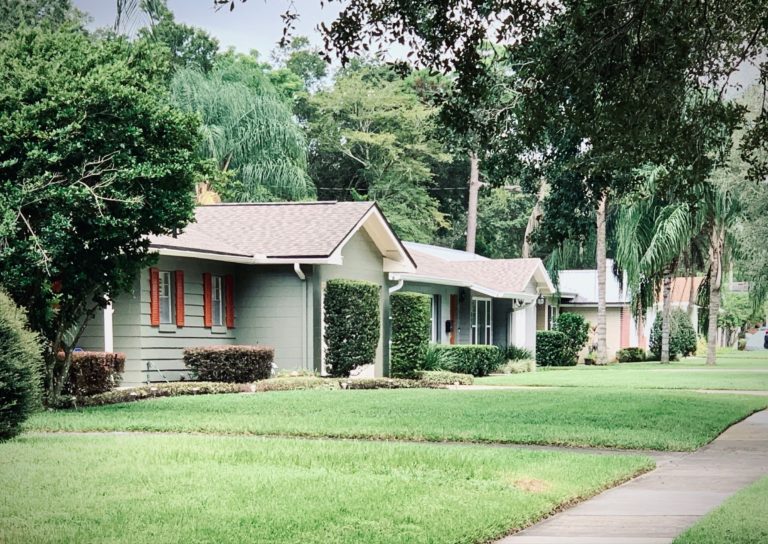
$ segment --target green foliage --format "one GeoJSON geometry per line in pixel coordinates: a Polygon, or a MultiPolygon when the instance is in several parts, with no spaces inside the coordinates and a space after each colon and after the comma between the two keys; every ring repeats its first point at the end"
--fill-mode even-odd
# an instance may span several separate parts
{"type": "Polygon", "coordinates": [[[324,297],[324,340],[326,348],[325,357],[326,370],[333,376],[342,377],[349,376],[351,370],[360,366],[374,363],[376,351],[379,341],[381,322],[380,307],[380,286],[369,282],[339,279],[327,281],[324,297]]]}
{"type": "Polygon", "coordinates": [[[433,109],[423,105],[416,94],[392,71],[384,67],[359,64],[338,74],[332,89],[320,91],[309,100],[309,132],[311,142],[311,173],[321,199],[347,200],[364,198],[377,201],[400,238],[422,242],[430,242],[439,228],[448,225],[438,206],[438,201],[428,193],[433,183],[432,165],[450,160],[441,144],[433,137],[432,126],[433,109]]]}
{"type": "Polygon", "coordinates": [[[509,360],[496,369],[496,372],[504,374],[519,374],[523,373],[534,372],[536,367],[536,360],[532,358],[527,359],[513,360],[509,360]]]}
{"type": "Polygon", "coordinates": [[[22,424],[32,412],[40,407],[40,393],[42,373],[42,363],[41,350],[36,336],[26,328],[26,319],[23,311],[16,306],[4,292],[0,291],[0,441],[11,438],[20,433],[22,424]]]}
{"type": "Polygon", "coordinates": [[[630,347],[621,349],[617,352],[616,357],[619,363],[637,362],[641,362],[645,361],[645,351],[643,348],[635,347],[630,347]]]}
{"type": "Polygon", "coordinates": [[[575,355],[571,348],[571,344],[568,338],[562,331],[555,330],[549,331],[537,331],[536,336],[536,364],[539,366],[574,366],[577,362],[575,355]]]}
{"type": "Polygon", "coordinates": [[[440,354],[439,369],[462,374],[468,374],[478,377],[485,376],[494,371],[504,362],[502,350],[496,346],[488,345],[440,345],[438,349],[440,354]]]}
{"type": "MultiPolygon", "coordinates": [[[[696,353],[697,345],[697,339],[696,334],[690,319],[685,311],[678,309],[673,309],[670,313],[670,330],[669,347],[670,359],[674,359],[678,356],[688,356],[696,353]]],[[[658,358],[661,351],[661,339],[662,313],[658,312],[654,321],[649,342],[649,348],[651,353],[658,358]]]]}
{"type": "Polygon", "coordinates": [[[184,349],[183,355],[184,364],[190,369],[197,380],[215,382],[238,383],[249,383],[270,378],[274,356],[274,348],[265,346],[223,345],[184,349]]]}
{"type": "Polygon", "coordinates": [[[472,385],[474,382],[474,377],[470,374],[464,374],[441,370],[437,370],[435,371],[421,371],[417,373],[417,379],[424,384],[429,386],[452,385],[472,385]]]}
{"type": "Polygon", "coordinates": [[[197,124],[194,118],[172,107],[166,86],[170,70],[162,49],[141,39],[132,43],[120,38],[95,39],[77,30],[34,30],[17,31],[0,43],[0,133],[4,134],[0,144],[0,280],[14,300],[27,307],[30,326],[48,341],[45,353],[49,396],[57,396],[67,372],[68,357],[60,364],[53,355],[62,350],[68,354],[76,343],[84,323],[93,311],[106,304],[106,295],[113,297],[131,288],[137,273],[155,258],[149,252],[149,234],[169,234],[186,226],[193,215],[193,189],[198,162],[195,157],[197,124]]]}
{"type": "Polygon", "coordinates": [[[78,397],[104,393],[110,391],[120,385],[121,375],[124,370],[125,354],[121,353],[91,352],[77,352],[72,354],[72,358],[67,379],[63,392],[68,395],[73,395],[78,397]]]}
{"type": "Polygon", "coordinates": [[[316,194],[307,173],[307,143],[302,129],[295,120],[289,104],[275,91],[255,57],[230,53],[219,58],[211,71],[206,74],[194,69],[184,69],[177,72],[170,83],[174,102],[183,110],[198,115],[201,122],[199,155],[214,161],[221,172],[232,172],[232,182],[221,187],[223,199],[242,202],[309,199],[316,194]]]}
{"type": "Polygon", "coordinates": [[[554,329],[565,334],[568,348],[573,354],[574,360],[586,344],[589,336],[589,324],[582,315],[570,312],[565,312],[558,315],[554,329]]]}
{"type": "Polygon", "coordinates": [[[242,384],[218,382],[172,382],[168,383],[160,383],[130,388],[122,388],[85,397],[60,397],[55,407],[59,409],[94,407],[125,403],[156,398],[184,396],[189,395],[204,395],[238,393],[242,391],[242,384]]]}
{"type": "Polygon", "coordinates": [[[0,37],[11,33],[19,28],[39,26],[45,28],[50,29],[66,25],[73,25],[83,24],[84,15],[72,6],[72,0],[1,0],[0,5],[0,37]]]}
{"type": "Polygon", "coordinates": [[[724,291],[722,293],[721,310],[718,316],[718,326],[723,328],[734,329],[740,328],[745,329],[757,324],[763,323],[768,309],[768,304],[763,304],[756,307],[750,299],[747,293],[724,291]]]}
{"type": "Polygon", "coordinates": [[[509,346],[500,348],[503,352],[503,356],[504,360],[509,361],[513,361],[531,359],[532,357],[532,353],[529,349],[517,346],[510,344],[509,346]]]}
{"type": "Polygon", "coordinates": [[[431,317],[431,300],[429,296],[420,293],[396,292],[390,296],[391,306],[391,350],[390,354],[392,376],[410,378],[420,371],[425,369],[425,359],[430,337],[431,317]]]}

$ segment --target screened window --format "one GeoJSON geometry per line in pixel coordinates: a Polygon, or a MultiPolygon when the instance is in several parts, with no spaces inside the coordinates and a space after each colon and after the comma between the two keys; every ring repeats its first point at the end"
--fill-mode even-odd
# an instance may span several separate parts
{"type": "Polygon", "coordinates": [[[472,299],[470,316],[471,330],[471,344],[492,344],[492,326],[491,303],[491,299],[478,299],[472,299]]]}
{"type": "Polygon", "coordinates": [[[213,326],[223,326],[224,324],[225,309],[224,296],[224,284],[222,276],[212,276],[212,322],[213,326]]]}
{"type": "Polygon", "coordinates": [[[431,307],[431,341],[434,343],[441,343],[441,296],[437,294],[432,296],[431,307]]]}
{"type": "Polygon", "coordinates": [[[159,296],[160,324],[168,324],[173,322],[173,294],[172,273],[168,271],[159,271],[159,296]]]}

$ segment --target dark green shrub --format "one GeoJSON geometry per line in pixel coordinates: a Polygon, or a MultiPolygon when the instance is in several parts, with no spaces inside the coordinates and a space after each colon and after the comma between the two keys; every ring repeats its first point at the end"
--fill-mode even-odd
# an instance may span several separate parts
{"type": "Polygon", "coordinates": [[[472,385],[474,382],[474,378],[472,375],[439,370],[437,371],[422,371],[417,374],[418,380],[425,385],[429,386],[452,385],[472,385]]]}
{"type": "Polygon", "coordinates": [[[361,379],[356,379],[344,380],[340,382],[342,389],[355,390],[382,389],[422,388],[426,387],[427,385],[417,380],[398,378],[365,378],[361,379]]]}
{"type": "MultiPolygon", "coordinates": [[[[680,355],[687,356],[696,352],[696,334],[690,319],[685,311],[679,309],[675,309],[670,312],[670,333],[669,346],[670,360],[675,359],[680,355]]],[[[652,328],[649,343],[649,348],[652,354],[658,359],[661,353],[661,342],[662,312],[657,312],[652,328]]]]}
{"type": "Polygon", "coordinates": [[[254,346],[224,345],[184,349],[183,357],[184,362],[194,375],[197,380],[213,382],[238,383],[247,383],[270,378],[274,356],[274,348],[266,346],[254,346]]]}
{"type": "Polygon", "coordinates": [[[4,292],[0,292],[0,440],[10,439],[20,433],[22,424],[31,413],[40,407],[41,383],[43,363],[37,336],[26,328],[27,323],[25,313],[13,303],[4,292]]]}
{"type": "Polygon", "coordinates": [[[326,369],[330,375],[338,377],[347,377],[354,368],[374,362],[380,334],[380,286],[369,282],[338,279],[327,281],[324,298],[324,312],[325,328],[324,339],[326,347],[325,359],[326,369]]]}
{"type": "Polygon", "coordinates": [[[554,329],[565,334],[568,347],[573,354],[573,358],[576,359],[579,353],[587,342],[589,335],[589,324],[582,315],[570,312],[566,312],[558,315],[554,329]]]}
{"type": "Polygon", "coordinates": [[[618,362],[622,363],[635,362],[640,362],[645,361],[645,353],[644,349],[637,347],[629,347],[618,350],[616,355],[618,362]]]}
{"type": "Polygon", "coordinates": [[[424,361],[424,366],[423,370],[428,371],[436,371],[440,369],[441,354],[442,354],[441,348],[441,344],[434,344],[430,343],[427,347],[425,354],[424,361]]]}
{"type": "Polygon", "coordinates": [[[744,351],[746,348],[746,339],[744,338],[739,338],[738,341],[737,346],[737,350],[742,351],[744,351]]]}
{"type": "Polygon", "coordinates": [[[572,366],[576,365],[577,361],[576,357],[566,336],[563,332],[555,330],[549,331],[537,331],[536,336],[536,363],[540,366],[572,366]]]}
{"type": "Polygon", "coordinates": [[[503,352],[503,356],[505,361],[516,361],[529,359],[533,358],[532,352],[526,348],[520,347],[510,344],[509,346],[501,348],[503,352]]]}
{"type": "Polygon", "coordinates": [[[67,380],[63,389],[64,394],[78,396],[85,396],[103,393],[110,391],[120,385],[121,375],[124,370],[125,360],[125,355],[121,353],[91,352],[73,352],[67,380]]]}
{"type": "Polygon", "coordinates": [[[504,362],[502,349],[492,345],[444,345],[439,347],[440,353],[440,369],[462,374],[470,374],[477,377],[485,376],[497,369],[504,362]]]}
{"type": "Polygon", "coordinates": [[[391,370],[393,376],[410,378],[415,376],[416,371],[425,370],[425,360],[430,338],[431,318],[431,298],[424,294],[404,292],[396,292],[390,296],[392,325],[391,338],[391,370]]]}

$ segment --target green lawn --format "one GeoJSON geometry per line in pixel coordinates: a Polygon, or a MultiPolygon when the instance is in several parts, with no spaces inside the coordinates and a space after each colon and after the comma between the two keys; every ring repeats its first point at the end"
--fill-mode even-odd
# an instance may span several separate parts
{"type": "Polygon", "coordinates": [[[531,523],[562,505],[594,494],[653,466],[653,460],[640,456],[602,456],[483,447],[300,440],[278,438],[144,435],[60,436],[26,436],[0,446],[0,543],[128,542],[135,544],[203,542],[399,543],[412,542],[484,542],[531,523]]]}
{"type": "Polygon", "coordinates": [[[675,540],[673,544],[763,544],[768,542],[768,477],[764,477],[753,485],[739,492],[714,511],[709,514],[675,540]]]}
{"type": "Polygon", "coordinates": [[[710,441],[731,424],[768,405],[768,397],[755,397],[662,391],[563,388],[556,390],[464,391],[433,390],[295,391],[245,395],[223,395],[167,398],[79,410],[40,413],[31,419],[27,428],[38,431],[161,431],[300,436],[314,436],[441,441],[460,441],[566,445],[669,450],[694,450],[710,441]]]}

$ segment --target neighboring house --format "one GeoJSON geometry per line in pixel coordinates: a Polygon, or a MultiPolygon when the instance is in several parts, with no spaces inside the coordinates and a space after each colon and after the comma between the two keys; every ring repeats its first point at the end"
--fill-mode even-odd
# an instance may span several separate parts
{"type": "MultiPolygon", "coordinates": [[[[648,310],[645,319],[635,319],[630,308],[631,296],[626,287],[626,281],[619,281],[613,272],[613,261],[608,259],[606,263],[606,335],[608,356],[611,360],[618,350],[627,347],[641,347],[647,349],[654,319],[663,306],[660,292],[654,307],[648,310]]],[[[590,324],[590,339],[587,346],[582,352],[582,356],[596,344],[596,336],[598,293],[597,270],[564,270],[559,273],[559,309],[554,313],[571,312],[582,314],[590,324]]],[[[673,279],[671,298],[672,307],[688,311],[691,288],[696,292],[703,278],[678,277],[673,279]]],[[[694,304],[691,308],[693,326],[697,325],[698,307],[694,304]]]]}
{"type": "Polygon", "coordinates": [[[447,344],[492,344],[506,346],[512,344],[535,351],[535,340],[537,325],[537,307],[544,304],[544,297],[554,294],[554,287],[540,259],[490,259],[471,253],[429,245],[406,242],[406,247],[418,266],[414,272],[392,274],[393,278],[404,282],[403,290],[428,294],[432,297],[432,342],[447,344]]]}
{"type": "MultiPolygon", "coordinates": [[[[672,282],[672,287],[670,295],[670,302],[672,310],[679,309],[688,313],[691,318],[694,329],[698,331],[698,311],[699,307],[696,303],[699,288],[704,279],[703,277],[675,277],[672,282]]],[[[650,331],[657,314],[662,311],[663,304],[662,293],[659,292],[654,306],[648,310],[645,322],[645,332],[647,337],[650,338],[650,331]]]]}
{"type": "Polygon", "coordinates": [[[323,371],[323,297],[326,281],[336,278],[363,280],[380,285],[381,333],[373,367],[365,373],[380,376],[389,374],[389,296],[407,281],[405,286],[440,296],[433,327],[440,342],[505,344],[509,342],[535,348],[535,304],[540,294],[552,294],[552,284],[539,260],[491,260],[464,253],[416,244],[404,245],[396,236],[377,205],[371,202],[309,202],[303,203],[222,204],[197,207],[195,221],[177,236],[151,237],[151,247],[160,254],[157,264],[139,273],[131,292],[116,297],[111,307],[93,318],[79,344],[83,349],[125,352],[127,363],[122,383],[129,385],[147,381],[177,380],[189,377],[182,358],[184,348],[228,344],[265,344],[275,347],[275,362],[280,369],[323,371]],[[443,259],[429,255],[443,250],[456,259],[443,259]],[[451,333],[445,333],[445,320],[451,320],[451,333]],[[468,259],[466,266],[457,261],[460,253],[468,259]]]}
{"type": "MultiPolygon", "coordinates": [[[[608,359],[613,359],[619,349],[635,346],[646,347],[647,332],[633,318],[630,308],[631,297],[626,288],[625,282],[620,282],[613,273],[613,261],[609,259],[606,262],[606,336],[608,359]]],[[[598,275],[596,269],[586,270],[564,270],[559,272],[559,293],[560,299],[559,310],[553,313],[555,318],[559,313],[570,312],[582,315],[590,324],[590,337],[587,345],[581,353],[582,357],[596,345],[597,310],[598,304],[598,275]]]]}

